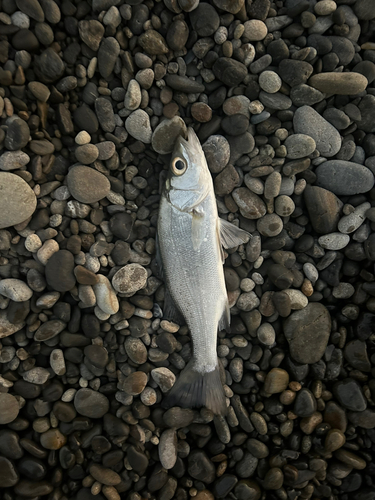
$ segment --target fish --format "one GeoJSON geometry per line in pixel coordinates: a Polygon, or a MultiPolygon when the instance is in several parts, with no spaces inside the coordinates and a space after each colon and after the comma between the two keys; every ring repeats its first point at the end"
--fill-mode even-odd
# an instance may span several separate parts
{"type": "Polygon", "coordinates": [[[230,312],[223,271],[224,255],[223,249],[233,248],[250,240],[250,234],[218,216],[217,206],[212,178],[200,141],[192,128],[187,129],[187,139],[179,135],[174,148],[169,169],[161,195],[157,226],[156,249],[156,264],[165,284],[165,295],[163,312],[164,318],[180,323],[185,322],[190,331],[193,346],[191,358],[162,402],[164,408],[179,406],[184,408],[205,407],[217,415],[225,415],[227,411],[227,404],[220,373],[219,361],[217,355],[217,331],[230,329],[230,312]]]}

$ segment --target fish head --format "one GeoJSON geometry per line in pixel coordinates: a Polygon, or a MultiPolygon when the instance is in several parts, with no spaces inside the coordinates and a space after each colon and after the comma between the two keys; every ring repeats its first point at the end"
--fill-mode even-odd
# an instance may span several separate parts
{"type": "Polygon", "coordinates": [[[201,144],[193,129],[189,127],[187,140],[180,135],[173,150],[168,179],[166,183],[166,189],[169,200],[175,207],[182,211],[188,211],[193,209],[202,202],[212,188],[212,179],[201,144]]]}

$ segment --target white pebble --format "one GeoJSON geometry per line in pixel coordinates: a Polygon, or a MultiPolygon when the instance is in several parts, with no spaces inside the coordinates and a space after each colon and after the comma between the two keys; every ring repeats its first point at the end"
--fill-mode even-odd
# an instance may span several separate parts
{"type": "Polygon", "coordinates": [[[33,253],[37,252],[42,246],[42,242],[38,235],[34,234],[31,234],[26,238],[25,243],[25,248],[29,251],[33,253]]]}

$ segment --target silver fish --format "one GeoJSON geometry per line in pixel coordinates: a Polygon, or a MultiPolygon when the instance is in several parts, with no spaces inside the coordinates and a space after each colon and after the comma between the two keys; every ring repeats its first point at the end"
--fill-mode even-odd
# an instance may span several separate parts
{"type": "Polygon", "coordinates": [[[223,248],[232,248],[248,241],[251,235],[219,217],[216,203],[212,179],[201,145],[193,129],[188,128],[188,141],[181,137],[177,141],[173,154],[169,172],[161,198],[158,221],[157,261],[166,286],[164,309],[164,317],[176,321],[182,316],[189,328],[193,342],[193,356],[163,402],[163,406],[199,407],[204,406],[210,409],[216,414],[225,415],[227,407],[223,387],[221,381],[216,347],[217,343],[217,330],[229,329],[230,315],[223,270],[223,248]]]}

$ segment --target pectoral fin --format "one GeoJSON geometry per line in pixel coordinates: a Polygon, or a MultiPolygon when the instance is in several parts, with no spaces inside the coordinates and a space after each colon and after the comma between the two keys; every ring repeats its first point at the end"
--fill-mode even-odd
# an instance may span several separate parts
{"type": "Polygon", "coordinates": [[[241,229],[227,221],[223,219],[219,218],[219,227],[220,241],[223,248],[227,249],[236,247],[240,245],[248,242],[251,237],[251,234],[241,229]]]}

